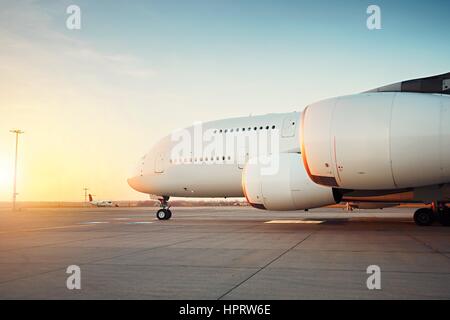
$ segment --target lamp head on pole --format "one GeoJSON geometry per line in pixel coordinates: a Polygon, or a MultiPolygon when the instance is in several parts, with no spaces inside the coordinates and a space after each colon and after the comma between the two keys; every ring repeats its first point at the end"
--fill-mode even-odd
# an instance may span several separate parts
{"type": "Polygon", "coordinates": [[[12,133],[21,134],[25,132],[19,129],[13,129],[9,131],[12,133]]]}

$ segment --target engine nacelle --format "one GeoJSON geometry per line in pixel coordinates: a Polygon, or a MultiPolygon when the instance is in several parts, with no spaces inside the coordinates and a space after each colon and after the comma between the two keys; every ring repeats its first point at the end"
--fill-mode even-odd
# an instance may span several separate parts
{"type": "Polygon", "coordinates": [[[276,155],[272,155],[267,159],[262,160],[256,159],[251,159],[246,165],[243,172],[242,180],[243,190],[247,200],[252,206],[260,209],[275,210],[279,211],[284,210],[299,210],[320,207],[336,203],[340,201],[338,194],[335,195],[332,188],[320,186],[312,182],[305,171],[300,154],[292,153],[284,153],[276,155]],[[269,161],[277,170],[265,170],[265,164],[269,161]]]}
{"type": "Polygon", "coordinates": [[[310,105],[303,111],[301,140],[304,164],[309,176],[314,182],[327,186],[349,189],[379,190],[426,186],[450,182],[450,95],[414,93],[387,93],[367,93],[330,99],[310,105]]]}

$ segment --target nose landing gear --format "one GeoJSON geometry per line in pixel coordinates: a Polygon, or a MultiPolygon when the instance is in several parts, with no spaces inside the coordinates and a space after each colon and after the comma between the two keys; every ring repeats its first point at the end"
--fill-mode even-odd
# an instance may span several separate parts
{"type": "Polygon", "coordinates": [[[159,198],[161,209],[158,210],[156,214],[157,219],[162,220],[168,220],[171,218],[172,214],[172,213],[169,208],[170,208],[169,203],[168,205],[169,196],[164,196],[160,198],[159,198]]]}

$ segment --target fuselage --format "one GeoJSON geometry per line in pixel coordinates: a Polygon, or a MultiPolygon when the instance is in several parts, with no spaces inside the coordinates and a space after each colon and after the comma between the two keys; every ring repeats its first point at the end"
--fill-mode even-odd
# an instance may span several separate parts
{"type": "Polygon", "coordinates": [[[253,157],[266,153],[278,152],[283,153],[300,153],[299,132],[300,112],[291,112],[218,120],[194,125],[164,137],[146,154],[142,157],[133,176],[128,181],[129,185],[136,190],[147,194],[183,197],[243,197],[242,178],[242,172],[246,161],[253,157]],[[188,152],[176,154],[176,150],[182,143],[180,137],[184,138],[190,146],[188,152]],[[262,147],[253,149],[249,139],[257,135],[258,144],[269,144],[266,149],[262,147]],[[212,140],[220,142],[212,146],[212,140]],[[238,142],[246,140],[245,145],[238,142]],[[275,145],[277,150],[272,150],[275,145]]]}

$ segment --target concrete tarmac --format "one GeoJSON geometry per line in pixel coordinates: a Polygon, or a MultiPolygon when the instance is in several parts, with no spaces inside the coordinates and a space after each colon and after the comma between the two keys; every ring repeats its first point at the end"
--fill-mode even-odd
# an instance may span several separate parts
{"type": "Polygon", "coordinates": [[[412,220],[413,209],[387,208],[383,210],[356,210],[352,212],[326,208],[302,212],[267,212],[245,207],[172,208],[173,216],[168,222],[155,220],[155,208],[29,209],[14,213],[0,210],[0,299],[450,299],[450,228],[437,225],[429,227],[417,227],[412,220]],[[66,268],[75,264],[81,268],[81,290],[68,290],[66,268]],[[381,271],[381,290],[368,290],[366,282],[369,276],[366,269],[371,265],[378,265],[381,271]]]}

